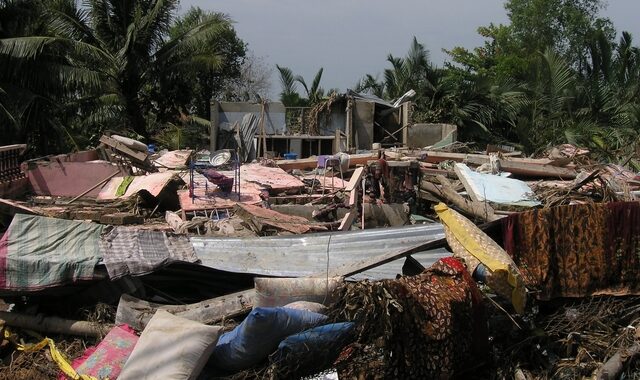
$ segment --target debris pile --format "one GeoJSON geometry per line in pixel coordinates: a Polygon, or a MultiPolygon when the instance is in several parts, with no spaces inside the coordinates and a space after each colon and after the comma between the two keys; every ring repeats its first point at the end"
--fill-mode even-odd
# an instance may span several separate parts
{"type": "Polygon", "coordinates": [[[179,379],[398,378],[627,378],[640,370],[640,255],[640,176],[624,167],[593,162],[588,151],[568,144],[552,148],[533,159],[507,146],[491,146],[479,153],[468,143],[453,142],[422,149],[395,148],[288,159],[276,157],[248,162],[255,154],[252,136],[265,127],[254,117],[235,123],[238,150],[150,152],[143,143],[118,135],[103,136],[94,150],[19,162],[25,146],[0,147],[0,360],[0,379],[114,379],[163,378],[179,379]]]}

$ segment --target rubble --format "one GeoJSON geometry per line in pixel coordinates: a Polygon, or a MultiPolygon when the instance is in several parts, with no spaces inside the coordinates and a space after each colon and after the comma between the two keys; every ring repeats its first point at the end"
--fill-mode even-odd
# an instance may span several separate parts
{"type": "MultiPolygon", "coordinates": [[[[336,378],[564,378],[622,376],[637,369],[640,318],[638,268],[640,175],[623,167],[592,162],[589,151],[568,144],[551,148],[538,158],[528,157],[506,145],[493,145],[480,152],[467,143],[451,142],[456,132],[443,128],[430,148],[389,148],[283,160],[276,154],[267,158],[267,129],[276,127],[265,116],[266,107],[230,123],[238,150],[149,152],[144,144],[119,136],[104,136],[98,149],[19,162],[24,146],[0,147],[2,166],[0,173],[0,221],[6,230],[0,240],[0,329],[0,355],[11,378],[77,376],[136,378],[153,373],[161,378],[186,361],[175,352],[182,346],[192,354],[180,378],[296,378],[331,372],[336,378]],[[318,313],[313,322],[292,327],[278,317],[263,326],[261,317],[283,313],[318,313]],[[249,136],[259,137],[261,157],[257,160],[254,142],[249,136]],[[118,346],[113,339],[130,341],[130,346],[118,346]],[[223,354],[237,338],[242,344],[223,354]],[[31,330],[48,335],[49,341],[33,334],[31,330]],[[329,158],[341,166],[321,164],[329,158]],[[161,370],[158,363],[176,362],[161,370]],[[99,315],[103,303],[111,310],[99,315]],[[149,351],[158,356],[148,363],[149,351]]],[[[389,110],[394,105],[373,102],[375,109],[389,110]]],[[[387,144],[399,130],[389,129],[384,140],[387,144]]]]}

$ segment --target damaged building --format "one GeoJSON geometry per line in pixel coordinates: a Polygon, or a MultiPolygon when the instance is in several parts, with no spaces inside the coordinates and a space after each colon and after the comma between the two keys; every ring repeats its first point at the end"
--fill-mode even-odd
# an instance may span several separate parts
{"type": "Polygon", "coordinates": [[[640,313],[640,202],[640,177],[628,168],[596,161],[589,151],[566,143],[529,158],[513,147],[498,145],[479,147],[457,141],[454,126],[412,124],[409,102],[390,103],[367,95],[350,93],[327,100],[322,109],[287,109],[279,103],[213,103],[210,149],[150,150],[145,144],[120,135],[104,135],[94,149],[26,160],[22,155],[26,145],[0,146],[0,332],[1,379],[61,378],[76,379],[290,379],[563,378],[631,378],[638,373],[640,313]]]}

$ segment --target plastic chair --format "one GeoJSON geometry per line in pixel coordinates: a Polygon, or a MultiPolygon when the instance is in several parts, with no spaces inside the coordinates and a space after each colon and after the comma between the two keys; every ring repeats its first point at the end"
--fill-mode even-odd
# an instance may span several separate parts
{"type": "MultiPolygon", "coordinates": [[[[344,181],[343,173],[340,158],[333,156],[318,156],[317,165],[315,171],[311,189],[311,193],[313,193],[319,169],[323,169],[322,191],[322,195],[324,195],[326,188],[326,175],[329,168],[333,171],[338,167],[340,174],[340,179],[344,181]]],[[[335,189],[335,185],[334,180],[335,176],[331,175],[331,187],[335,189]]]]}

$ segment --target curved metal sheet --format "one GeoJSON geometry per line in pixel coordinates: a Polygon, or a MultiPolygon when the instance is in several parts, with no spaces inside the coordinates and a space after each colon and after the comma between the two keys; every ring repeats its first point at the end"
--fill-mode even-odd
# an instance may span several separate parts
{"type": "MultiPolygon", "coordinates": [[[[249,239],[229,238],[191,237],[191,241],[197,255],[205,266],[230,272],[282,277],[301,277],[332,270],[357,261],[444,238],[444,231],[441,224],[430,224],[358,231],[336,232],[288,236],[253,238],[249,239]]],[[[402,259],[371,269],[353,277],[357,279],[367,278],[372,279],[393,278],[400,272],[405,259],[402,259]]],[[[450,255],[447,251],[438,250],[412,255],[426,267],[439,258],[450,255]]]]}

